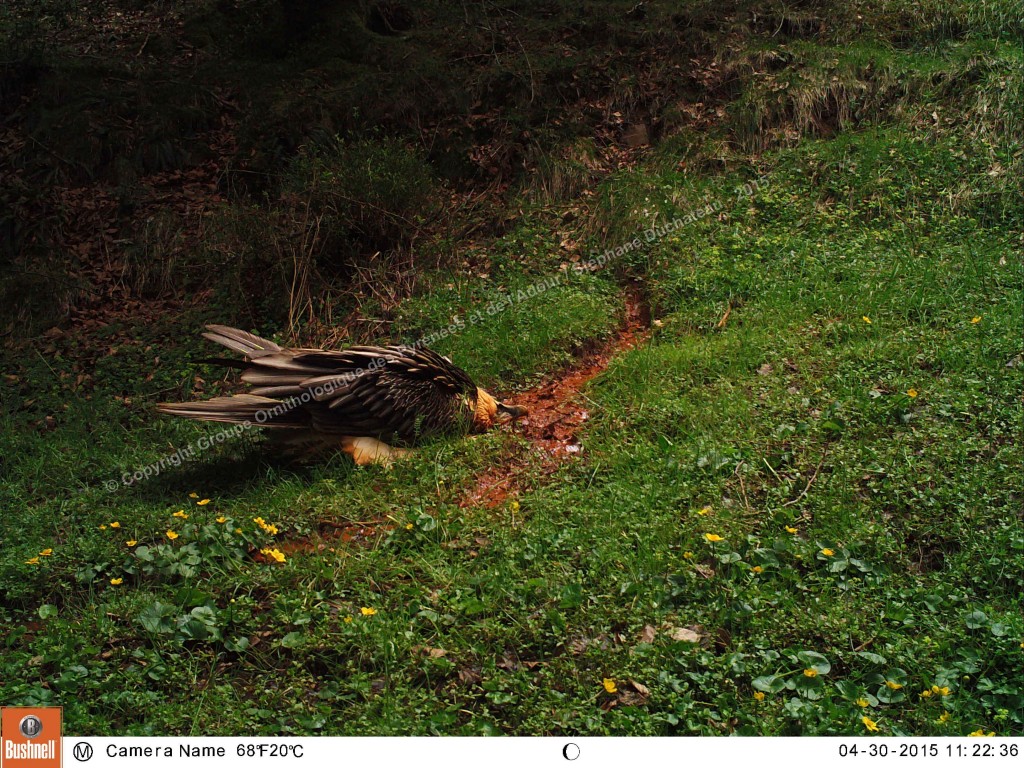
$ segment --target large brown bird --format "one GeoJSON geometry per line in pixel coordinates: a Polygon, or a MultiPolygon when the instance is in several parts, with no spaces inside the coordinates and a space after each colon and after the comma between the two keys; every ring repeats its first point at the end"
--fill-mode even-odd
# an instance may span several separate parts
{"type": "Polygon", "coordinates": [[[191,403],[160,403],[158,411],[199,420],[273,428],[291,450],[312,453],[325,448],[340,448],[358,464],[385,463],[407,452],[407,448],[432,435],[480,433],[495,425],[503,415],[514,419],[527,413],[524,408],[506,405],[476,385],[464,371],[442,356],[426,348],[409,346],[357,346],[341,350],[286,348],[244,331],[220,325],[209,325],[203,336],[245,356],[245,361],[217,361],[242,369],[241,379],[254,386],[252,392],[191,403]]]}

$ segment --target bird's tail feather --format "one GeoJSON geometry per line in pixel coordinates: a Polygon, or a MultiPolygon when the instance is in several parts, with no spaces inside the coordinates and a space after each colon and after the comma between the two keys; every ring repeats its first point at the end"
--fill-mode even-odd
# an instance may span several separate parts
{"type": "Polygon", "coordinates": [[[281,400],[245,394],[239,394],[227,397],[219,397],[200,402],[180,403],[161,403],[156,407],[159,412],[196,420],[235,424],[243,424],[248,423],[254,426],[278,428],[308,428],[310,423],[309,415],[304,409],[292,406],[287,400],[281,400]]]}
{"type": "Polygon", "coordinates": [[[212,324],[206,326],[207,332],[202,334],[205,338],[242,354],[250,359],[254,359],[262,356],[281,352],[282,348],[275,343],[242,330],[220,325],[212,324]]]}

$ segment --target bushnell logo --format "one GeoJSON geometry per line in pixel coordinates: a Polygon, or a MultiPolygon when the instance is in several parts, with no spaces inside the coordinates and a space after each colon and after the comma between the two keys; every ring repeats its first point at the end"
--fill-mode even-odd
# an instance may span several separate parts
{"type": "Polygon", "coordinates": [[[59,768],[61,764],[61,728],[62,710],[58,707],[19,708],[5,707],[0,710],[0,760],[5,768],[59,768]]]}

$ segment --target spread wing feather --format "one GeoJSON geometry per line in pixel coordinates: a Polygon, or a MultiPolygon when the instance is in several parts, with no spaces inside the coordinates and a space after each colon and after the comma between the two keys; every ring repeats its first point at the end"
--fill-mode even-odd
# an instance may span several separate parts
{"type": "Polygon", "coordinates": [[[343,350],[288,349],[244,331],[220,325],[209,325],[203,336],[247,357],[241,379],[254,386],[249,394],[215,399],[201,403],[161,404],[159,410],[196,419],[235,422],[254,419],[254,410],[272,408],[283,400],[296,398],[295,414],[276,417],[263,426],[304,428],[327,434],[376,437],[387,442],[415,442],[418,437],[468,428],[476,398],[476,386],[464,371],[430,349],[402,346],[357,346],[343,350]]]}

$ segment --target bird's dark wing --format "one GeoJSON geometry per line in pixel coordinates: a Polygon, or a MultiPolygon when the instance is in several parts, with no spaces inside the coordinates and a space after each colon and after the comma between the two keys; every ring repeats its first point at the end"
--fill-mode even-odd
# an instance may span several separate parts
{"type": "Polygon", "coordinates": [[[222,326],[210,326],[206,337],[245,355],[249,360],[240,378],[253,386],[252,396],[283,399],[308,412],[313,430],[330,434],[376,437],[385,441],[413,442],[421,436],[452,432],[468,428],[476,398],[476,386],[465,372],[440,355],[428,349],[402,346],[358,346],[343,350],[286,349],[251,334],[222,326]]]}
{"type": "Polygon", "coordinates": [[[322,431],[353,435],[368,435],[391,441],[413,442],[419,437],[468,429],[476,396],[476,387],[463,371],[444,358],[429,350],[409,347],[359,347],[339,353],[322,353],[301,356],[302,363],[327,363],[323,355],[356,355],[366,364],[355,371],[306,379],[301,385],[327,409],[311,409],[315,428],[322,431]]]}

